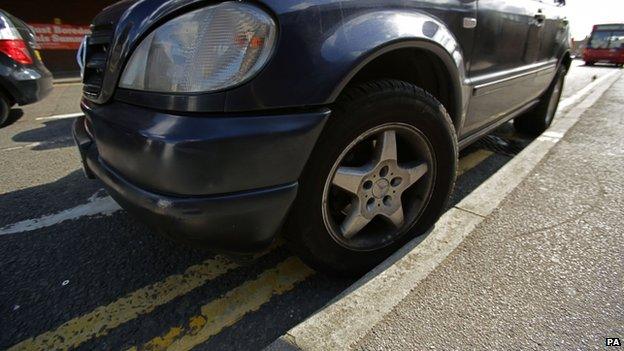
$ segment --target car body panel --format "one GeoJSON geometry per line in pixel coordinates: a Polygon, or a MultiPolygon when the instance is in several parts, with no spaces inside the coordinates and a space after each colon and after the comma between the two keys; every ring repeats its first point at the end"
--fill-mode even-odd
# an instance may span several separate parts
{"type": "Polygon", "coordinates": [[[588,62],[597,63],[595,62],[618,64],[624,64],[624,49],[585,49],[583,55],[584,61],[588,62]]]}
{"type": "Polygon", "coordinates": [[[80,117],[74,122],[73,133],[89,175],[96,176],[103,182],[109,194],[120,204],[134,215],[162,234],[188,243],[205,245],[220,251],[248,252],[259,250],[271,244],[297,192],[297,182],[278,186],[218,196],[208,196],[178,197],[148,191],[132,183],[102,162],[85,127],[85,117],[80,117]]]}
{"type": "Polygon", "coordinates": [[[104,106],[85,101],[82,107],[88,119],[88,125],[97,143],[100,158],[117,173],[146,189],[174,196],[202,196],[229,193],[273,186],[296,182],[307,160],[329,114],[327,109],[269,115],[245,115],[205,118],[186,115],[175,115],[117,102],[110,103],[104,106]]]}
{"type": "Polygon", "coordinates": [[[467,136],[507,116],[529,102],[541,96],[551,83],[561,62],[566,45],[569,45],[569,30],[562,14],[561,8],[555,5],[554,1],[518,0],[501,1],[497,0],[479,0],[478,27],[469,75],[474,90],[471,98],[467,121],[461,136],[467,136]],[[537,16],[543,16],[539,21],[537,16]]]}
{"type": "Polygon", "coordinates": [[[52,74],[47,69],[44,71],[37,69],[27,68],[14,62],[7,62],[0,58],[0,92],[8,96],[11,100],[19,105],[25,105],[37,102],[49,95],[53,88],[53,81],[52,74]]]}

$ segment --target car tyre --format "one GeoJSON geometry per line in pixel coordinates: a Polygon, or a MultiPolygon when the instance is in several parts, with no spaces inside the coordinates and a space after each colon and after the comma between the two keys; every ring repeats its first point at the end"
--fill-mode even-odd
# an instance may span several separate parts
{"type": "Polygon", "coordinates": [[[11,104],[9,102],[5,97],[0,94],[0,127],[4,126],[4,125],[8,119],[9,113],[11,108],[11,104]]]}
{"type": "Polygon", "coordinates": [[[587,61],[585,63],[586,66],[594,66],[595,64],[595,62],[587,61]]]}
{"type": "Polygon", "coordinates": [[[560,68],[551,85],[541,98],[538,104],[528,112],[514,119],[514,126],[516,130],[522,133],[530,135],[538,135],[542,133],[551,125],[556,113],[564,86],[565,77],[567,73],[566,68],[560,68]]]}
{"type": "Polygon", "coordinates": [[[414,85],[399,80],[378,80],[350,88],[338,99],[300,179],[298,195],[285,225],[284,235],[287,243],[304,261],[315,269],[339,276],[354,276],[370,270],[410,240],[427,232],[446,208],[455,182],[458,153],[457,138],[452,122],[444,106],[428,93],[414,85]],[[345,176],[343,169],[354,169],[355,164],[366,169],[366,176],[354,171],[361,180],[345,187],[338,180],[345,176]],[[353,236],[346,235],[353,218],[360,218],[368,210],[388,212],[370,212],[371,220],[353,236]],[[365,181],[365,177],[378,177],[375,184],[365,181]],[[360,184],[356,190],[343,191],[354,184],[360,184]],[[400,204],[402,215],[396,215],[399,211],[392,212],[400,204]],[[393,159],[391,150],[396,145],[393,159]]]}

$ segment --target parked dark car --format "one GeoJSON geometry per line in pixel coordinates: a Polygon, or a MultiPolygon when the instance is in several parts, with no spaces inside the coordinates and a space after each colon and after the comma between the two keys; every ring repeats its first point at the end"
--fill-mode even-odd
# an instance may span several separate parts
{"type": "Polygon", "coordinates": [[[506,0],[357,0],[265,0],[259,1],[133,0],[112,5],[95,18],[86,46],[82,108],[86,116],[76,121],[73,131],[88,175],[100,178],[123,207],[169,238],[221,250],[243,252],[266,248],[281,229],[286,242],[315,268],[343,274],[362,272],[372,267],[409,240],[425,233],[445,210],[455,182],[459,150],[512,118],[520,131],[538,135],[551,124],[570,62],[568,24],[561,14],[562,1],[506,0]]]}
{"type": "Polygon", "coordinates": [[[52,74],[47,70],[35,48],[36,44],[34,32],[21,20],[0,9],[0,127],[6,122],[10,109],[14,104],[25,105],[39,101],[49,94],[53,87],[52,74]]]}

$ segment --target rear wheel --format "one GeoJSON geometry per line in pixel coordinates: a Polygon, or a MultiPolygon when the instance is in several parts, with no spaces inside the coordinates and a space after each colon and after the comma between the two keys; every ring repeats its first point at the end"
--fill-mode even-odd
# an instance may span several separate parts
{"type": "Polygon", "coordinates": [[[565,77],[567,72],[565,68],[562,67],[558,72],[553,82],[547,91],[541,98],[538,104],[530,111],[514,119],[514,127],[520,132],[532,135],[538,135],[542,133],[551,125],[556,113],[563,89],[565,77]]]}
{"type": "Polygon", "coordinates": [[[445,208],[454,183],[457,159],[457,142],[453,126],[442,104],[421,89],[402,81],[381,80],[354,87],[339,99],[307,165],[300,182],[299,194],[286,224],[285,236],[292,248],[311,266],[330,273],[345,275],[357,274],[369,270],[411,239],[426,232],[435,222],[445,208]]]}
{"type": "Polygon", "coordinates": [[[8,118],[10,110],[11,105],[5,97],[0,94],[0,127],[2,127],[6,122],[8,118]]]}

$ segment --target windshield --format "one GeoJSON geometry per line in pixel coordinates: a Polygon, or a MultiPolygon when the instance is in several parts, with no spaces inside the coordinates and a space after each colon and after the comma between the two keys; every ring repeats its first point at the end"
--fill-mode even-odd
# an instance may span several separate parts
{"type": "Polygon", "coordinates": [[[597,31],[593,33],[591,40],[588,47],[594,49],[615,49],[624,48],[624,30],[619,30],[617,31],[597,31]]]}

